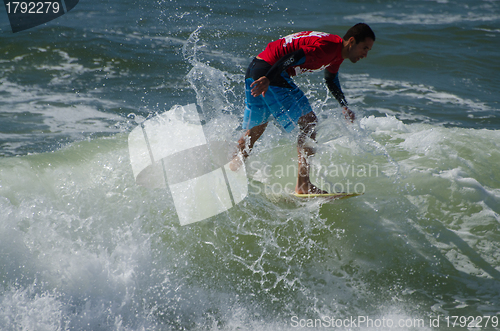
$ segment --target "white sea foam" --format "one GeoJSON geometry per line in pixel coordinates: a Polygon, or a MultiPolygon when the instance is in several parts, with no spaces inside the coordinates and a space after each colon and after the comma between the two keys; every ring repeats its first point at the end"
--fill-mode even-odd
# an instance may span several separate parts
{"type": "MultiPolygon", "coordinates": [[[[57,140],[57,136],[68,137],[72,140],[80,140],[93,133],[108,134],[121,132],[127,125],[128,120],[119,115],[112,112],[102,111],[106,109],[120,107],[117,103],[87,95],[60,92],[35,86],[29,87],[13,83],[5,79],[1,79],[0,92],[4,97],[0,103],[0,112],[4,115],[4,120],[13,131],[6,134],[1,134],[0,137],[5,141],[2,145],[2,149],[13,154],[26,150],[37,144],[42,144],[50,139],[57,140]]],[[[44,150],[44,148],[33,148],[37,151],[44,150]]]]}
{"type": "Polygon", "coordinates": [[[386,23],[402,25],[412,24],[419,25],[438,25],[465,22],[490,22],[498,20],[499,16],[496,13],[482,14],[472,12],[466,15],[462,14],[424,14],[412,13],[414,14],[398,13],[396,14],[383,11],[381,12],[365,13],[361,14],[349,15],[344,18],[357,21],[363,21],[373,23],[386,23]]]}
{"type": "MultiPolygon", "coordinates": [[[[383,96],[388,98],[401,97],[409,101],[414,100],[423,100],[438,104],[458,106],[469,112],[490,111],[494,110],[490,106],[483,102],[464,98],[458,95],[448,92],[436,90],[436,87],[420,84],[416,84],[409,81],[400,81],[371,77],[367,74],[361,75],[342,74],[345,78],[345,85],[347,90],[355,96],[360,95],[370,95],[383,96]]],[[[370,107],[367,110],[375,109],[370,107]]]]}
{"type": "MultiPolygon", "coordinates": [[[[493,230],[498,223],[499,187],[491,187],[491,173],[480,174],[474,171],[487,159],[500,156],[491,149],[499,140],[496,131],[447,128],[423,124],[406,124],[392,116],[360,118],[360,128],[350,127],[345,130],[361,130],[364,143],[370,138],[381,145],[393,161],[382,155],[351,155],[348,149],[337,148],[333,156],[345,159],[377,162],[380,166],[394,161],[401,165],[398,182],[384,175],[360,178],[368,189],[361,199],[331,205],[305,204],[300,208],[271,203],[265,195],[255,195],[230,215],[184,229],[178,227],[171,199],[135,186],[125,146],[126,135],[78,143],[53,153],[3,159],[0,163],[1,250],[0,263],[13,280],[0,295],[0,306],[4,307],[2,327],[11,328],[27,325],[38,319],[49,328],[77,328],[138,330],[163,325],[199,328],[291,330],[291,317],[365,315],[373,319],[411,319],[417,317],[410,304],[396,304],[389,312],[375,313],[356,300],[376,297],[369,283],[372,278],[384,277],[385,268],[405,273],[405,268],[429,262],[444,268],[450,265],[458,272],[475,282],[496,276],[494,269],[499,263],[494,233],[482,232],[481,225],[493,230]],[[247,300],[247,293],[275,298],[277,305],[283,297],[293,303],[277,319],[265,314],[266,299],[247,300]],[[227,286],[212,284],[206,273],[221,281],[219,277],[228,278],[227,286]],[[297,294],[308,309],[292,307],[297,294]],[[218,262],[206,265],[205,260],[218,262]]],[[[295,156],[294,139],[281,139],[275,150],[259,154],[282,163],[295,156]]],[[[411,285],[404,284],[390,294],[398,301],[411,300],[426,289],[410,292],[411,285]]],[[[318,160],[337,160],[328,156],[331,147],[326,145],[318,160]]]]}
{"type": "Polygon", "coordinates": [[[0,300],[0,327],[4,330],[13,330],[17,329],[24,330],[62,330],[67,329],[67,320],[64,314],[65,304],[59,299],[57,294],[54,294],[48,291],[41,293],[37,293],[36,284],[32,284],[26,288],[21,288],[17,289],[13,288],[3,294],[0,300]]]}

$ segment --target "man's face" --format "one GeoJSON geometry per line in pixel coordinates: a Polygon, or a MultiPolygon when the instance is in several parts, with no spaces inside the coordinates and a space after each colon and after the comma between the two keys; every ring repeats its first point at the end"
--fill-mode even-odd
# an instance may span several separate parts
{"type": "Polygon", "coordinates": [[[366,58],[368,53],[372,48],[374,41],[370,38],[365,38],[365,40],[357,44],[353,39],[352,47],[349,50],[349,58],[352,63],[355,63],[361,59],[366,58]]]}

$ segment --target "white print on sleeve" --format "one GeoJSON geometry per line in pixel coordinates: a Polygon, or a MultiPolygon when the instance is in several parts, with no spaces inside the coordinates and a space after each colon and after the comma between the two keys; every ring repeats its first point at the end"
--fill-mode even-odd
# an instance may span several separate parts
{"type": "Polygon", "coordinates": [[[301,38],[308,37],[324,37],[330,34],[327,33],[314,31],[312,31],[307,33],[301,32],[289,35],[284,37],[285,41],[285,44],[284,42],[283,47],[285,47],[289,44],[294,40],[301,38]]]}
{"type": "Polygon", "coordinates": [[[324,65],[317,69],[311,69],[303,68],[299,66],[293,68],[295,71],[295,75],[296,75],[307,72],[313,72],[322,71],[329,67],[329,63],[328,65],[324,65]]]}

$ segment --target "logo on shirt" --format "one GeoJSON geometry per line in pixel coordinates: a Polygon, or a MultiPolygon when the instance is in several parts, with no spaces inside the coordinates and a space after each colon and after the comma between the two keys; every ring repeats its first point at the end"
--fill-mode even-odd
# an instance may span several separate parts
{"type": "Polygon", "coordinates": [[[293,42],[295,40],[300,38],[311,37],[319,37],[319,38],[328,36],[329,34],[328,33],[313,31],[304,31],[306,32],[301,32],[289,35],[284,37],[285,43],[284,41],[283,47],[285,47],[289,44],[293,42]]]}

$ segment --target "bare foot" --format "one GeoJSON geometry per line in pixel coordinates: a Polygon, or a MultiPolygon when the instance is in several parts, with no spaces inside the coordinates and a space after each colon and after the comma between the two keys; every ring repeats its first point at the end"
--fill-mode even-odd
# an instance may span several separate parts
{"type": "Polygon", "coordinates": [[[243,158],[241,153],[238,153],[238,154],[234,156],[229,165],[229,168],[233,171],[235,172],[238,171],[243,164],[243,158]]]}
{"type": "Polygon", "coordinates": [[[298,194],[326,194],[329,192],[320,189],[311,183],[310,182],[306,184],[305,183],[300,186],[297,185],[295,189],[295,193],[298,194]]]}

